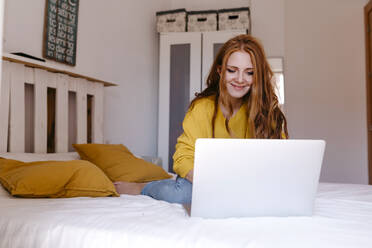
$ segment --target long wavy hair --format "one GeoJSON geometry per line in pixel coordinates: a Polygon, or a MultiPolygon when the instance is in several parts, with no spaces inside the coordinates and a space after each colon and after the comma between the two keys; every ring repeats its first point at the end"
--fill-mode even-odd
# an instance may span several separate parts
{"type": "Polygon", "coordinates": [[[215,96],[215,107],[211,125],[213,137],[215,137],[215,123],[219,102],[227,109],[228,113],[225,125],[231,136],[231,133],[228,126],[228,121],[233,114],[232,97],[228,94],[226,86],[225,77],[227,62],[231,54],[237,51],[245,51],[250,55],[253,67],[253,82],[250,89],[243,98],[243,104],[247,105],[248,127],[252,129],[253,138],[264,138],[275,139],[288,138],[287,122],[285,117],[279,106],[278,99],[274,90],[274,75],[268,63],[262,46],[257,39],[249,35],[244,34],[235,37],[229,40],[222,46],[217,55],[211,68],[206,82],[207,88],[196,96],[190,104],[189,111],[193,108],[195,102],[202,98],[211,96],[215,96]]]}

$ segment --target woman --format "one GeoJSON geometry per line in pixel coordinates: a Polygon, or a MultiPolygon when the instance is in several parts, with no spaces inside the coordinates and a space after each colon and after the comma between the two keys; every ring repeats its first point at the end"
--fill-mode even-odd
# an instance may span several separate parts
{"type": "Polygon", "coordinates": [[[266,59],[264,51],[258,40],[249,35],[240,35],[231,39],[224,44],[217,55],[207,79],[207,88],[195,97],[191,103],[183,122],[183,134],[178,138],[175,153],[173,157],[174,163],[173,167],[178,176],[176,180],[164,180],[156,181],[145,184],[119,182],[115,183],[118,193],[137,194],[147,195],[156,199],[185,204],[190,203],[192,189],[195,142],[197,138],[261,138],[278,139],[288,137],[287,124],[286,119],[278,104],[278,99],[274,92],[273,79],[273,74],[266,59]]]}

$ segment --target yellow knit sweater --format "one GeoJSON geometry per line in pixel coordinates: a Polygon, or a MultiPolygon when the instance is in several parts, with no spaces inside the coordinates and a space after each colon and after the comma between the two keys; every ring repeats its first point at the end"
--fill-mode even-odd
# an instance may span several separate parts
{"type": "MultiPolygon", "coordinates": [[[[197,138],[212,138],[212,119],[214,111],[214,96],[200,99],[194,104],[193,109],[187,112],[183,122],[183,134],[181,134],[177,140],[176,150],[173,156],[174,163],[173,168],[176,173],[182,177],[185,177],[190,170],[193,169],[194,163],[194,159],[195,143],[197,138]]],[[[245,105],[243,105],[234,116],[231,117],[228,123],[230,130],[233,134],[233,138],[251,138],[252,136],[247,124],[247,113],[245,105]]],[[[220,108],[218,108],[215,124],[215,138],[232,138],[226,129],[225,124],[225,119],[220,108]]]]}

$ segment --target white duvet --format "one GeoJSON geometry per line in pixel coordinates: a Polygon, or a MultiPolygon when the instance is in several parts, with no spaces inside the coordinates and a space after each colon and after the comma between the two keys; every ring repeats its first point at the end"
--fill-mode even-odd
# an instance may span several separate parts
{"type": "Polygon", "coordinates": [[[174,248],[183,247],[201,247],[206,248],[229,247],[287,247],[310,247],[314,248],[325,247],[372,247],[372,186],[360,185],[320,184],[318,196],[316,200],[315,213],[313,217],[287,217],[275,218],[271,217],[249,218],[211,219],[190,218],[182,205],[158,201],[146,196],[128,196],[100,198],[40,199],[29,199],[13,198],[0,187],[0,248],[14,247],[25,248],[30,247],[41,248],[45,247],[56,248],[85,247],[89,248],[102,247],[170,247],[174,248]]]}

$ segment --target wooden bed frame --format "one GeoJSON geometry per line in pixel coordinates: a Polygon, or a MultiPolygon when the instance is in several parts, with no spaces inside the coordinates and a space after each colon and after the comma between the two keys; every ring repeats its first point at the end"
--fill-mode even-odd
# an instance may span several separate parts
{"type": "Polygon", "coordinates": [[[87,139],[88,127],[91,127],[91,139],[92,143],[104,143],[103,124],[104,86],[112,86],[114,84],[59,69],[54,66],[49,66],[44,62],[40,62],[25,58],[9,54],[4,54],[2,64],[2,78],[0,90],[0,152],[25,152],[25,131],[26,127],[25,116],[25,87],[27,83],[33,85],[34,93],[34,121],[33,140],[34,153],[47,153],[48,125],[47,107],[48,88],[55,89],[55,120],[54,145],[56,153],[68,152],[69,115],[68,110],[68,104],[69,92],[76,92],[76,143],[87,143],[87,139]],[[91,118],[87,118],[88,104],[88,98],[91,99],[91,118]],[[91,123],[88,123],[88,119],[91,119],[91,123]]]}

